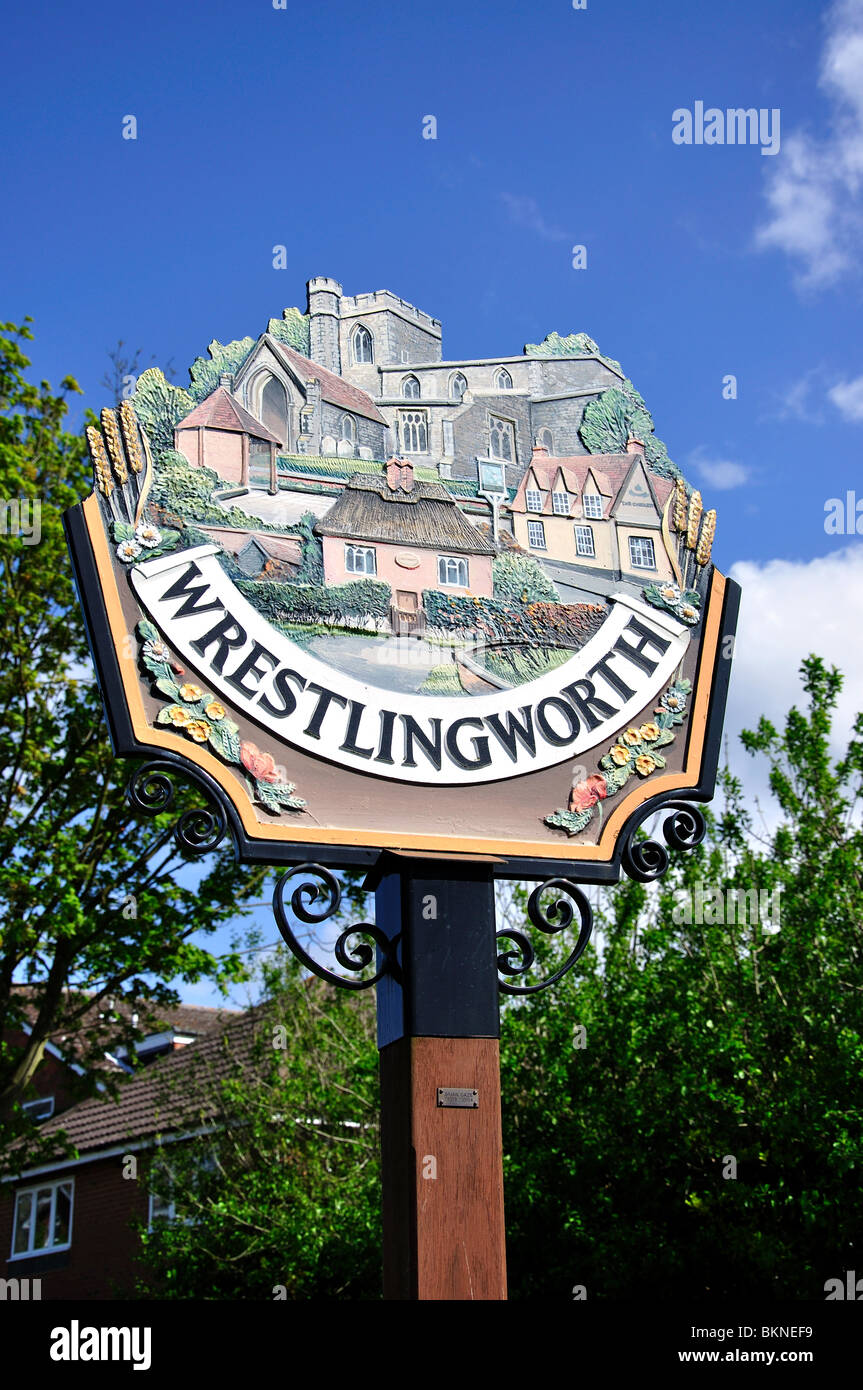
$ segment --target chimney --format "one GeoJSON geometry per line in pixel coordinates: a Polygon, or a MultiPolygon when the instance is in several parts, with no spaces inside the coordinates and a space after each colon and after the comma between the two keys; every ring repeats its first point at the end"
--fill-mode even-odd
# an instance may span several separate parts
{"type": "Polygon", "coordinates": [[[627,440],[626,445],[626,454],[631,455],[638,454],[643,456],[645,449],[644,441],[634,435],[630,435],[627,440]]]}
{"type": "Polygon", "coordinates": [[[411,492],[414,484],[413,466],[411,462],[393,457],[387,462],[385,471],[387,484],[391,491],[402,490],[406,492],[411,492]]]}
{"type": "Polygon", "coordinates": [[[233,379],[231,374],[227,372],[220,373],[219,385],[229,392],[232,390],[232,381],[233,379]]]}
{"type": "Polygon", "coordinates": [[[549,457],[549,451],[545,445],[536,440],[533,445],[532,457],[537,457],[541,459],[549,457]]]}

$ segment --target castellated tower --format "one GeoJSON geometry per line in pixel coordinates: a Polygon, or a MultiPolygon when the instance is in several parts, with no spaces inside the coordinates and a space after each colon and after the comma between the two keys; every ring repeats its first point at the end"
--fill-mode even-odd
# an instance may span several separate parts
{"type": "Polygon", "coordinates": [[[341,373],[341,365],[339,345],[339,326],[342,285],[333,279],[326,277],[316,277],[307,281],[308,312],[310,319],[310,355],[312,360],[335,373],[341,373]]]}

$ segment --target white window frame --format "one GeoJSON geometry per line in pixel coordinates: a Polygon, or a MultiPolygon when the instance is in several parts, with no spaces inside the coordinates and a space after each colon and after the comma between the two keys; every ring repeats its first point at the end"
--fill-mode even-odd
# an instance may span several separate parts
{"type": "Polygon", "coordinates": [[[354,444],[356,443],[357,427],[355,418],[351,415],[346,413],[341,416],[340,423],[340,440],[354,444]]]}
{"type": "Polygon", "coordinates": [[[351,574],[359,574],[365,577],[376,577],[377,573],[376,560],[376,548],[372,546],[367,546],[350,543],[345,543],[345,572],[351,574]],[[371,555],[372,568],[368,569],[365,562],[371,555]],[[361,568],[356,567],[357,558],[362,558],[363,564],[361,568]],[[349,564],[349,559],[353,560],[354,564],[349,564]]]}
{"type": "Polygon", "coordinates": [[[574,528],[576,555],[581,558],[596,558],[595,540],[592,526],[586,525],[576,525],[574,528]],[[582,544],[589,544],[589,549],[582,548],[582,544]]]}
{"type": "Polygon", "coordinates": [[[489,440],[489,457],[511,463],[516,463],[516,452],[515,425],[513,421],[497,415],[490,413],[488,418],[489,440]],[[503,427],[502,432],[509,441],[511,453],[495,453],[495,439],[496,427],[503,427]]]}
{"type": "Polygon", "coordinates": [[[656,571],[655,544],[653,538],[644,536],[632,536],[628,537],[630,564],[631,569],[648,570],[656,571]],[[636,558],[641,546],[648,548],[650,561],[646,563],[636,558]]]}
{"type": "Polygon", "coordinates": [[[468,384],[466,376],[462,372],[458,371],[453,374],[450,381],[449,388],[449,396],[452,400],[460,403],[463,399],[464,395],[468,389],[468,384]]]}
{"type": "Polygon", "coordinates": [[[402,380],[400,393],[402,398],[408,400],[420,400],[422,397],[421,383],[414,373],[410,373],[402,380]]]}
{"type": "Polygon", "coordinates": [[[552,506],[553,514],[557,515],[568,516],[570,511],[571,503],[571,496],[567,490],[555,490],[552,494],[552,506]]]}
{"type": "Polygon", "coordinates": [[[528,538],[528,543],[531,548],[546,550],[545,528],[543,521],[537,521],[529,520],[527,524],[528,538]]]}
{"type": "Polygon", "coordinates": [[[513,389],[513,380],[511,375],[506,368],[500,368],[497,372],[495,378],[495,385],[498,390],[505,391],[509,391],[513,389]]]}
{"type": "Polygon", "coordinates": [[[544,509],[544,494],[540,489],[532,488],[527,488],[525,492],[525,502],[526,510],[530,512],[542,513],[544,509]]]}
{"type": "Polygon", "coordinates": [[[600,494],[593,494],[584,493],[582,500],[584,517],[594,520],[601,520],[603,516],[604,504],[604,500],[600,494]]]}
{"type": "Polygon", "coordinates": [[[404,453],[425,454],[429,451],[429,437],[428,412],[422,408],[417,410],[405,410],[399,412],[399,433],[401,441],[401,448],[404,453]],[[413,447],[415,441],[418,447],[413,447]],[[424,438],[424,446],[421,445],[424,438]]]}
{"type": "Polygon", "coordinates": [[[75,1182],[74,1177],[64,1177],[49,1181],[44,1181],[15,1191],[11,1253],[8,1260],[20,1260],[71,1249],[74,1215],[74,1196],[75,1182]],[[28,1239],[32,1242],[35,1235],[35,1207],[38,1192],[51,1191],[51,1203],[49,1223],[49,1236],[53,1236],[56,1220],[56,1201],[58,1189],[65,1186],[70,1188],[69,1223],[67,1240],[62,1243],[51,1243],[45,1246],[35,1247],[31,1244],[26,1251],[15,1251],[19,1220],[19,1206],[22,1198],[30,1197],[30,1226],[28,1239]]]}
{"type": "Polygon", "coordinates": [[[355,365],[374,363],[374,337],[365,324],[359,324],[354,330],[352,336],[352,358],[355,365]],[[361,355],[358,346],[360,342],[365,343],[367,337],[370,356],[361,355]]]}
{"type": "Polygon", "coordinates": [[[37,1124],[43,1122],[52,1117],[55,1107],[55,1096],[47,1096],[22,1103],[22,1111],[37,1124]],[[38,1107],[49,1107],[41,1113],[36,1114],[38,1107]]]}
{"type": "Polygon", "coordinates": [[[440,554],[438,558],[438,580],[439,584],[450,587],[469,588],[469,563],[467,557],[444,554],[440,554]],[[453,564],[459,577],[454,579],[447,577],[453,564]],[[460,577],[463,572],[464,580],[460,577]]]}

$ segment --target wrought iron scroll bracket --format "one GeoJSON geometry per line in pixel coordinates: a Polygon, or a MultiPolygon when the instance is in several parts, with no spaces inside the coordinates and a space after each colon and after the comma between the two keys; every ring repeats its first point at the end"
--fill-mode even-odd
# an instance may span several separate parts
{"type": "Polygon", "coordinates": [[[665,843],[673,849],[684,852],[693,850],[703,841],[706,831],[705,818],[700,808],[684,801],[668,801],[658,808],[654,807],[639,816],[627,835],[622,852],[622,867],[629,877],[641,882],[655,881],[665,873],[669,864],[668,850],[656,840],[637,841],[636,836],[643,823],[657,811],[674,813],[665,817],[662,828],[665,843]]]}
{"type": "Polygon", "coordinates": [[[209,780],[184,764],[180,770],[171,760],[159,759],[149,761],[138,767],[132,775],[127,786],[127,797],[133,809],[154,815],[170,810],[174,803],[176,794],[174,776],[179,771],[212,797],[208,804],[189,808],[181,813],[173,825],[163,832],[160,840],[166,844],[172,837],[181,853],[195,857],[210,853],[218,847],[228,831],[227,818],[218,797],[213,795],[209,780]]]}
{"type": "Polygon", "coordinates": [[[342,894],[340,882],[331,871],[320,865],[304,863],[277,878],[273,901],[274,914],[280,934],[294,955],[317,976],[339,987],[351,989],[365,989],[375,985],[387,974],[401,982],[401,972],[396,953],[398,939],[391,940],[377,925],[366,923],[352,924],[341,931],[332,948],[341,968],[355,972],[364,971],[375,959],[375,948],[367,941],[357,941],[349,946],[350,938],[357,936],[370,937],[377,948],[377,967],[373,974],[361,979],[346,978],[322,965],[299,940],[291,922],[291,915],[305,925],[320,925],[337,916],[341,906],[342,894]],[[290,914],[286,902],[287,886],[299,876],[300,880],[289,897],[290,914]]]}

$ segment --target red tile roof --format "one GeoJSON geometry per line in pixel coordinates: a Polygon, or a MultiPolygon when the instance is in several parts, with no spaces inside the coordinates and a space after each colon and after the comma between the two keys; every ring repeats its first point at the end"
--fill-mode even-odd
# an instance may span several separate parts
{"type": "Polygon", "coordinates": [[[524,511],[524,495],[528,485],[528,476],[531,471],[535,474],[544,491],[548,492],[543,511],[552,513],[551,491],[558,472],[562,471],[568,491],[575,495],[582,495],[589,472],[593,474],[601,494],[608,498],[616,499],[634,464],[641,457],[661,510],[663,509],[674,487],[673,482],[653,472],[648,461],[640,454],[601,454],[555,457],[539,454],[533,454],[512,505],[514,511],[524,511]]]}
{"type": "Polygon", "coordinates": [[[368,394],[317,363],[313,362],[285,344],[271,338],[272,346],[282,355],[303,380],[313,377],[320,381],[321,399],[345,410],[365,417],[383,425],[388,424],[368,394]]]}
{"type": "Polygon", "coordinates": [[[223,386],[219,386],[186,417],[176,425],[174,429],[208,428],[243,433],[282,446],[284,442],[271,433],[264,424],[248,412],[223,386]]]}

